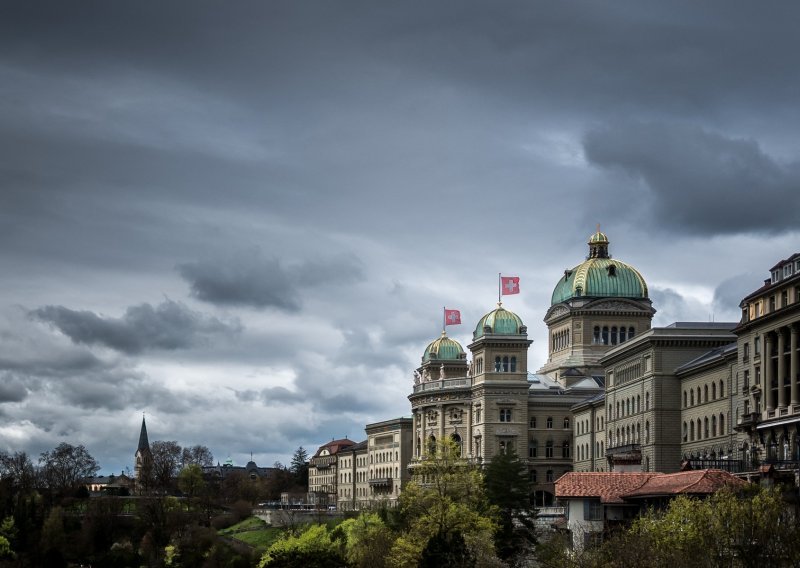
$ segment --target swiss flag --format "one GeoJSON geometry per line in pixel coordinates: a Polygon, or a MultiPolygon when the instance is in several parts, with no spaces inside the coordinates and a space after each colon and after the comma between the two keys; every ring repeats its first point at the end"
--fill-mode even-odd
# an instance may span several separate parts
{"type": "Polygon", "coordinates": [[[519,277],[513,276],[505,276],[501,278],[501,291],[502,295],[506,295],[517,294],[520,292],[519,283],[519,277]]]}
{"type": "Polygon", "coordinates": [[[460,311],[455,309],[445,309],[445,325],[456,325],[461,324],[461,318],[460,311]]]}

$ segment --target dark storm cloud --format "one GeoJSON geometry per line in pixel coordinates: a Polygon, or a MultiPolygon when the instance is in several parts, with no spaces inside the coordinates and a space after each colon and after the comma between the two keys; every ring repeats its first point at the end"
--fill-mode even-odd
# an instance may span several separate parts
{"type": "Polygon", "coordinates": [[[298,312],[301,306],[300,295],[301,291],[320,285],[330,286],[342,283],[355,282],[364,275],[359,260],[348,256],[319,261],[310,261],[286,266],[275,258],[265,258],[259,250],[254,250],[241,252],[213,261],[209,260],[180,264],[177,268],[180,274],[189,284],[193,296],[203,301],[220,305],[248,306],[258,308],[272,307],[289,312],[298,312]]]}
{"type": "Polygon", "coordinates": [[[740,315],[739,305],[743,298],[763,285],[763,279],[759,279],[759,275],[754,273],[744,273],[735,275],[724,280],[714,289],[713,304],[715,313],[731,314],[738,319],[740,315]]]}
{"type": "Polygon", "coordinates": [[[137,354],[151,349],[172,350],[190,348],[210,336],[234,333],[239,329],[216,319],[191,310],[181,303],[167,300],[155,307],[147,303],[129,307],[121,318],[104,317],[90,311],[79,311],[60,306],[47,306],[30,311],[31,317],[50,324],[75,342],[88,345],[102,345],[127,354],[137,354]]]}
{"type": "Polygon", "coordinates": [[[685,230],[695,234],[732,234],[748,232],[776,233],[797,229],[796,212],[800,207],[800,163],[785,164],[768,155],[755,140],[731,137],[682,123],[664,123],[622,122],[587,132],[584,141],[585,154],[590,163],[603,168],[623,171],[641,185],[629,191],[627,198],[643,200],[652,222],[672,230],[685,230]]]}
{"type": "Polygon", "coordinates": [[[2,372],[0,375],[0,403],[9,402],[20,402],[24,400],[28,394],[28,390],[25,386],[22,380],[13,374],[8,372],[2,372]]]}

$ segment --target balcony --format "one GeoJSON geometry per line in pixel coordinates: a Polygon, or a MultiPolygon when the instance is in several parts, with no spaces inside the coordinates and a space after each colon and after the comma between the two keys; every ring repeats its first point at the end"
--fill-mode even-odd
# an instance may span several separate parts
{"type": "Polygon", "coordinates": [[[742,416],[738,418],[737,426],[734,428],[738,431],[741,431],[750,429],[754,427],[758,424],[759,420],[759,414],[755,412],[751,412],[742,416]]]}
{"type": "Polygon", "coordinates": [[[368,482],[371,487],[391,487],[393,482],[392,478],[373,478],[368,482]]]}
{"type": "Polygon", "coordinates": [[[441,390],[457,389],[470,388],[472,385],[472,377],[460,377],[456,378],[431,380],[414,385],[413,393],[417,393],[441,390]]]}
{"type": "Polygon", "coordinates": [[[641,453],[641,444],[627,444],[625,445],[617,446],[606,449],[606,457],[614,456],[622,454],[626,454],[641,453]]]}

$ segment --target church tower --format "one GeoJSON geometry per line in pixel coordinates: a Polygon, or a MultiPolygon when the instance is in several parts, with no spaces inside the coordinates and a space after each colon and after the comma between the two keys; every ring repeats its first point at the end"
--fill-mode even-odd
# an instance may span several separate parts
{"type": "Polygon", "coordinates": [[[649,298],[647,285],[643,277],[633,266],[612,257],[609,253],[609,239],[599,228],[588,240],[589,254],[585,261],[571,269],[567,269],[552,293],[551,304],[544,319],[549,331],[547,363],[538,371],[568,387],[586,377],[603,375],[603,371],[599,364],[600,358],[610,349],[649,329],[655,311],[649,298]]]}
{"type": "Polygon", "coordinates": [[[152,461],[152,457],[148,437],[144,415],[143,415],[138,444],[135,457],[134,475],[138,485],[143,482],[143,474],[149,467],[152,461]]]}

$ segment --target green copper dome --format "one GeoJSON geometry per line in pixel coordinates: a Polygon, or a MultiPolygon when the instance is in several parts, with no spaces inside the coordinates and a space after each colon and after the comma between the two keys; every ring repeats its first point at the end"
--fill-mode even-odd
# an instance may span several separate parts
{"type": "Polygon", "coordinates": [[[462,346],[456,341],[448,337],[444,330],[440,337],[430,343],[425,350],[422,359],[422,363],[432,360],[463,360],[466,356],[462,346]]]}
{"type": "Polygon", "coordinates": [[[484,328],[488,326],[493,334],[512,335],[524,333],[524,325],[521,319],[514,313],[505,309],[498,303],[498,308],[488,313],[481,318],[477,324],[473,336],[474,340],[484,335],[484,328]]]}
{"type": "Polygon", "coordinates": [[[608,247],[609,241],[606,235],[598,230],[588,241],[590,252],[589,257],[582,263],[570,270],[565,271],[564,276],[557,284],[552,294],[551,305],[557,304],[575,297],[609,297],[648,298],[647,284],[641,274],[632,266],[619,260],[610,258],[608,254],[608,247]]]}

